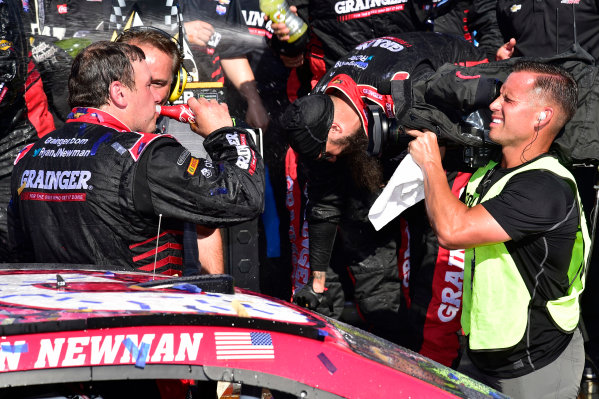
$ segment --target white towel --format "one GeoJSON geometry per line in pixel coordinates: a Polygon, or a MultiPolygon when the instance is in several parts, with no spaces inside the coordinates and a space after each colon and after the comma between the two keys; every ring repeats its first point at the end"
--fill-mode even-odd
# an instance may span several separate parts
{"type": "Polygon", "coordinates": [[[421,169],[414,161],[409,153],[401,162],[395,171],[389,182],[370,209],[368,216],[371,222],[377,231],[399,215],[407,208],[424,199],[424,194],[423,175],[421,169]]]}

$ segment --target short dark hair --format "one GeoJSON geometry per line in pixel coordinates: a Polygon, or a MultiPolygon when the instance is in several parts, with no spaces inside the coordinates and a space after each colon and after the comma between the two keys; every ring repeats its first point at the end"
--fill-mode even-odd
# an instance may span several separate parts
{"type": "Polygon", "coordinates": [[[145,56],[143,52],[139,47],[123,43],[104,41],[98,41],[83,49],[75,58],[72,64],[68,84],[69,96],[68,101],[70,107],[99,107],[108,103],[110,84],[116,80],[133,90],[135,89],[135,78],[132,62],[144,60],[145,56]]]}
{"type": "Polygon", "coordinates": [[[550,64],[532,61],[520,61],[515,64],[512,72],[531,72],[539,75],[536,79],[534,88],[539,88],[549,100],[558,105],[564,113],[563,120],[563,125],[573,117],[578,107],[578,86],[572,75],[564,69],[558,66],[550,64]]]}
{"type": "Polygon", "coordinates": [[[183,62],[183,55],[175,38],[161,29],[149,26],[141,26],[139,27],[133,27],[123,32],[117,37],[115,41],[131,44],[145,44],[154,47],[168,55],[173,60],[172,71],[173,75],[177,74],[181,67],[183,62]]]}

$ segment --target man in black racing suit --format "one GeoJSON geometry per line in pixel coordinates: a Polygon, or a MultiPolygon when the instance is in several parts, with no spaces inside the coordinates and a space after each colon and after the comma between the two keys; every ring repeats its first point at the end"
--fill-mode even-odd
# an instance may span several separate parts
{"type": "Polygon", "coordinates": [[[48,111],[48,99],[44,93],[44,89],[38,68],[33,59],[26,29],[31,23],[29,5],[17,0],[11,0],[0,3],[0,262],[8,260],[8,243],[7,206],[10,199],[10,182],[14,159],[22,147],[38,139],[54,129],[54,123],[51,115],[48,111]]]}
{"type": "Polygon", "coordinates": [[[293,101],[296,95],[301,96],[307,94],[324,74],[338,60],[360,43],[371,39],[388,35],[400,35],[406,32],[423,31],[431,31],[463,35],[468,41],[472,41],[471,33],[476,31],[476,39],[479,45],[495,55],[496,48],[502,44],[498,32],[489,28],[489,23],[495,21],[494,0],[399,0],[377,1],[327,0],[288,0],[289,4],[296,7],[298,15],[307,23],[309,28],[306,34],[292,43],[284,42],[288,30],[284,23],[272,23],[274,34],[270,43],[272,48],[281,55],[287,66],[293,69],[290,76],[289,91],[293,101]]]}
{"type": "Polygon", "coordinates": [[[234,224],[256,217],[262,210],[264,182],[262,160],[245,130],[234,128],[226,107],[212,100],[190,99],[188,103],[196,117],[195,132],[205,137],[204,145],[212,160],[195,158],[170,136],[134,132],[155,130],[155,104],[161,100],[151,84],[151,77],[140,48],[121,43],[98,42],[83,50],[75,59],[69,80],[69,101],[75,108],[64,126],[22,150],[15,163],[12,182],[12,199],[9,208],[9,220],[12,254],[17,261],[124,265],[140,271],[181,274],[182,256],[182,228],[185,221],[212,227],[234,224]],[[134,90],[128,89],[127,82],[135,82],[134,90]]]}
{"type": "MultiPolygon", "coordinates": [[[[446,62],[468,64],[486,62],[485,54],[461,38],[435,33],[416,32],[373,39],[361,44],[336,63],[317,84],[311,95],[301,98],[289,107],[282,119],[292,146],[299,155],[299,167],[296,180],[292,170],[288,178],[288,199],[292,222],[289,238],[297,243],[294,254],[298,259],[298,266],[294,272],[295,301],[324,313],[338,317],[343,307],[343,293],[336,275],[330,266],[341,263],[348,268],[354,284],[354,296],[360,312],[376,334],[401,343],[407,343],[402,326],[408,323],[400,314],[401,292],[398,259],[402,230],[398,219],[377,232],[367,219],[368,210],[380,191],[380,186],[371,182],[359,183],[360,178],[377,180],[371,170],[382,167],[382,182],[389,178],[401,159],[402,145],[386,146],[378,159],[370,157],[364,163],[364,148],[352,149],[347,153],[330,154],[326,141],[334,135],[328,130],[340,120],[338,105],[328,106],[321,93],[340,97],[355,110],[355,119],[360,121],[361,130],[370,134],[374,124],[367,106],[374,105],[389,118],[394,118],[405,106],[403,97],[390,95],[389,82],[395,80],[409,81],[423,78],[446,62]],[[302,201],[297,197],[307,179],[307,203],[305,207],[307,226],[300,220],[304,211],[302,201]],[[343,250],[331,258],[337,230],[343,243],[343,250]],[[317,287],[318,274],[326,277],[326,293],[317,287]],[[312,121],[307,108],[320,110],[312,121]],[[337,162],[324,162],[323,157],[337,162]]],[[[435,266],[437,256],[431,251],[424,256],[423,252],[431,247],[425,231],[418,234],[415,239],[402,244],[410,246],[413,260],[421,262],[423,271],[435,266]]],[[[427,316],[427,306],[435,300],[429,295],[421,296],[418,318],[420,339],[412,346],[416,351],[422,348],[423,325],[427,316]]],[[[457,354],[457,331],[460,327],[458,316],[448,328],[455,342],[451,350],[453,355],[436,358],[449,365],[457,354]]],[[[423,212],[416,213],[414,224],[427,224],[423,212]]],[[[432,285],[432,273],[423,284],[432,285]]],[[[349,145],[359,145],[364,140],[359,140],[349,145]]],[[[412,266],[418,273],[421,264],[412,266]]]]}

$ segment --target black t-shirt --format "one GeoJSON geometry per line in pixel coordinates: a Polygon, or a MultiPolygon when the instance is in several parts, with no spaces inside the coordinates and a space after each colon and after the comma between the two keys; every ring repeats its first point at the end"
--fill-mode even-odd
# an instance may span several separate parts
{"type": "Polygon", "coordinates": [[[580,0],[574,1],[552,0],[538,1],[498,0],[497,5],[497,20],[504,42],[513,37],[517,40],[514,56],[539,57],[546,57],[567,51],[576,42],[597,60],[599,59],[599,0],[580,0]]]}
{"type": "MultiPolygon", "coordinates": [[[[573,190],[566,181],[547,170],[533,170],[520,173],[511,178],[498,196],[481,203],[512,239],[504,244],[513,259],[532,297],[545,301],[555,299],[565,295],[569,284],[567,274],[578,224],[579,211],[573,190]]],[[[523,338],[516,346],[507,350],[468,353],[472,360],[478,367],[495,376],[505,378],[521,376],[548,364],[559,356],[571,340],[571,334],[562,332],[553,322],[544,306],[540,305],[532,307],[528,329],[523,338]]],[[[482,194],[502,177],[515,169],[496,168],[487,175],[482,194]]]]}

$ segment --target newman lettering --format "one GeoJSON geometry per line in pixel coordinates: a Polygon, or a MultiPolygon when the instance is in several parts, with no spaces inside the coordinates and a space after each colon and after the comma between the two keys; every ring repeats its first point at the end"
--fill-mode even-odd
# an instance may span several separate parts
{"type": "Polygon", "coordinates": [[[22,351],[20,350],[10,350],[10,348],[19,348],[26,347],[26,341],[17,341],[12,344],[8,342],[3,341],[0,350],[0,371],[13,371],[18,369],[20,359],[22,351]]]}
{"type": "MultiPolygon", "coordinates": [[[[181,333],[177,334],[169,333],[158,334],[145,334],[141,336],[135,334],[127,335],[86,336],[48,339],[41,339],[39,347],[39,351],[33,367],[39,369],[53,367],[69,367],[89,365],[134,364],[137,360],[133,352],[126,347],[125,342],[130,342],[137,348],[146,343],[149,347],[145,360],[152,363],[196,361],[203,333],[181,333]]],[[[18,369],[19,357],[20,353],[11,353],[0,351],[0,372],[7,364],[10,371],[18,369]]],[[[14,345],[25,343],[18,340],[14,345]]]]}

